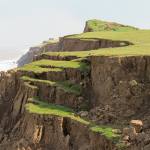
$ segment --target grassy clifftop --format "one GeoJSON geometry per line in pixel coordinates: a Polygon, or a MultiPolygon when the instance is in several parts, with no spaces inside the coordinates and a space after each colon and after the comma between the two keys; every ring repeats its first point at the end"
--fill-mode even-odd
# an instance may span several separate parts
{"type": "Polygon", "coordinates": [[[86,26],[84,32],[93,32],[108,31],[130,31],[137,30],[139,29],[131,26],[129,26],[120,24],[113,22],[108,22],[100,20],[94,19],[93,20],[89,20],[86,22],[86,26]]]}
{"type": "Polygon", "coordinates": [[[67,38],[71,38],[71,39],[75,38],[84,40],[89,39],[87,40],[100,39],[108,39],[114,41],[127,41],[133,44],[125,47],[109,48],[102,48],[95,50],[84,51],[68,52],[56,52],[52,53],[50,52],[46,54],[48,55],[52,55],[52,56],[56,55],[63,56],[70,56],[85,57],[94,55],[101,56],[137,56],[150,55],[150,30],[135,30],[137,31],[119,32],[110,31],[96,32],[89,32],[75,35],[67,36],[67,38]]]}

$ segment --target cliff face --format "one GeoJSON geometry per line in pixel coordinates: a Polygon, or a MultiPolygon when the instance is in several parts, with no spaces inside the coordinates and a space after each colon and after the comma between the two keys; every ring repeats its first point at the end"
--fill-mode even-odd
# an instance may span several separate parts
{"type": "Polygon", "coordinates": [[[96,51],[103,51],[99,48],[107,48],[127,46],[132,45],[132,42],[106,39],[102,38],[98,38],[92,39],[63,37],[58,43],[52,44],[44,49],[36,49],[29,61],[35,60],[33,62],[17,69],[0,73],[0,150],[84,150],[119,150],[123,149],[130,150],[150,150],[150,129],[149,125],[150,121],[149,101],[150,97],[150,79],[149,75],[150,71],[150,56],[120,56],[115,55],[111,56],[95,55],[97,54],[84,55],[86,51],[91,54],[91,49],[100,49],[96,51]],[[63,53],[46,53],[35,57],[33,55],[54,49],[63,53]],[[124,128],[129,126],[130,121],[130,128],[124,128]]]}
{"type": "Polygon", "coordinates": [[[60,51],[80,51],[93,50],[101,48],[117,47],[121,47],[122,45],[120,44],[124,43],[123,47],[124,46],[127,46],[131,44],[133,44],[127,41],[116,41],[104,39],[85,39],[83,38],[79,39],[67,37],[65,37],[60,39],[60,51]]]}
{"type": "Polygon", "coordinates": [[[138,56],[137,57],[133,56],[131,57],[120,57],[122,58],[114,57],[91,57],[91,78],[92,82],[93,94],[95,97],[95,102],[93,102],[93,106],[97,106],[101,104],[106,105],[110,105],[113,109],[111,113],[115,115],[114,116],[118,118],[117,120],[119,120],[119,118],[123,120],[129,119],[135,116],[141,119],[145,116],[143,114],[149,113],[148,109],[149,107],[149,102],[148,102],[150,97],[149,93],[150,87],[149,82],[150,64],[149,66],[150,61],[150,57],[138,56]]]}
{"type": "Polygon", "coordinates": [[[43,44],[39,46],[31,47],[28,52],[21,57],[17,62],[18,66],[22,66],[33,61],[35,56],[37,55],[41,55],[39,54],[50,51],[58,51],[59,49],[59,45],[56,41],[56,43],[51,42],[53,43],[49,42],[51,43],[43,43],[43,44]]]}
{"type": "MultiPolygon", "coordinates": [[[[59,88],[50,86],[46,84],[38,82],[25,82],[20,79],[21,76],[26,75],[37,78],[37,75],[31,72],[17,71],[10,71],[6,73],[1,73],[0,87],[1,91],[0,108],[1,111],[0,116],[1,119],[0,124],[0,146],[2,150],[30,149],[35,150],[39,149],[46,150],[50,149],[59,150],[73,149],[77,150],[79,149],[83,150],[87,149],[92,150],[110,150],[117,149],[113,142],[101,134],[90,131],[87,126],[67,117],[60,117],[51,115],[33,114],[26,111],[25,104],[29,101],[28,98],[37,97],[37,96],[45,100],[49,103],[61,104],[78,110],[85,102],[87,97],[90,105],[89,112],[89,118],[94,120],[100,124],[110,124],[123,126],[128,124],[131,119],[141,119],[144,123],[143,132],[144,130],[146,138],[149,134],[149,101],[150,96],[149,93],[150,88],[149,81],[149,73],[150,69],[149,67],[150,57],[124,57],[120,58],[116,57],[101,57],[93,56],[88,59],[91,65],[91,71],[87,74],[83,76],[81,72],[76,70],[77,71],[74,75],[73,69],[65,73],[63,78],[63,72],[59,72],[56,79],[56,76],[51,76],[51,72],[44,74],[38,75],[38,79],[46,79],[55,81],[58,80],[70,80],[77,83],[84,82],[82,95],[68,94],[59,88]],[[103,110],[99,116],[98,111],[103,110]]],[[[129,149],[141,150],[141,148],[148,147],[145,143],[144,138],[139,141],[135,140],[129,149]]]]}
{"type": "Polygon", "coordinates": [[[9,150],[16,149],[31,149],[35,150],[39,149],[46,150],[52,149],[56,150],[63,149],[61,150],[78,149],[98,149],[103,150],[112,149],[112,143],[104,138],[97,135],[89,131],[87,133],[87,128],[81,125],[66,118],[57,117],[45,116],[32,115],[26,114],[24,118],[19,122],[18,123],[19,128],[13,131],[10,136],[14,137],[19,135],[21,139],[15,139],[15,137],[13,142],[7,142],[2,144],[0,148],[9,150]]]}
{"type": "MultiPolygon", "coordinates": [[[[7,73],[1,73],[0,87],[1,91],[1,101],[0,108],[1,112],[0,131],[0,146],[1,150],[20,150],[24,149],[28,150],[30,149],[35,150],[39,149],[46,150],[51,149],[56,150],[63,149],[61,150],[79,149],[83,150],[87,149],[92,150],[110,150],[115,149],[115,147],[111,140],[106,139],[103,135],[90,131],[87,126],[83,124],[73,120],[67,117],[58,117],[49,115],[45,115],[31,114],[25,110],[25,105],[28,101],[28,98],[39,96],[44,99],[51,103],[62,104],[68,106],[68,102],[70,103],[69,106],[75,108],[75,99],[71,100],[70,96],[65,97],[66,93],[64,91],[58,92],[56,88],[55,90],[46,85],[41,83],[35,86],[37,84],[30,84],[26,82],[23,82],[20,78],[23,72],[11,71],[7,73]],[[62,98],[63,101],[57,102],[57,98],[62,98]],[[51,97],[47,97],[47,94],[51,95],[51,97]],[[49,90],[49,93],[45,92],[49,90]]],[[[70,79],[74,77],[71,76],[66,78],[70,79]]],[[[58,77],[61,79],[61,72],[58,77]]],[[[41,80],[44,76],[39,77],[41,80]]],[[[72,71],[69,71],[70,76],[72,71]]],[[[52,76],[50,80],[54,79],[52,76]]]]}
{"type": "MultiPolygon", "coordinates": [[[[1,91],[1,101],[0,108],[1,112],[0,133],[1,142],[0,146],[2,150],[17,149],[44,149],[42,150],[51,149],[57,149],[55,150],[64,149],[83,149],[96,150],[100,149],[104,150],[115,149],[114,144],[104,136],[89,130],[86,126],[81,124],[66,117],[59,117],[48,115],[31,114],[25,110],[25,105],[29,98],[37,96],[51,103],[62,104],[74,108],[79,108],[76,106],[81,106],[81,103],[75,104],[81,98],[73,94],[67,94],[61,90],[42,83],[30,83],[24,82],[19,78],[26,72],[18,71],[11,71],[7,73],[1,73],[0,87],[1,91]]],[[[83,99],[88,95],[91,106],[90,110],[98,108],[104,110],[101,116],[94,114],[95,120],[103,124],[127,124],[129,120],[136,118],[143,120],[145,125],[144,132],[150,132],[148,127],[149,121],[147,117],[149,114],[149,81],[149,73],[150,69],[148,65],[150,61],[150,57],[125,57],[121,58],[101,57],[92,56],[89,60],[91,64],[91,70],[87,76],[81,77],[80,72],[72,76],[74,74],[71,70],[65,73],[68,73],[62,77],[63,73],[58,73],[57,79],[53,76],[51,76],[51,71],[45,75],[41,74],[37,79],[59,80],[72,80],[77,79],[75,82],[85,81],[83,99]],[[105,111],[106,105],[109,109],[105,111]]],[[[134,144],[132,148],[140,149],[138,142],[137,148],[134,144]]],[[[30,72],[28,75],[34,77],[35,75],[30,72]]],[[[140,146],[145,144],[141,141],[140,146]]]]}
{"type": "MultiPolygon", "coordinates": [[[[0,87],[1,91],[1,103],[0,107],[1,112],[0,131],[0,146],[2,150],[8,149],[15,150],[30,149],[34,150],[41,149],[45,150],[48,149],[52,149],[57,150],[62,149],[66,150],[73,149],[77,150],[79,149],[83,150],[87,149],[91,150],[95,150],[99,149],[104,150],[112,150],[117,148],[114,142],[106,138],[103,134],[94,132],[87,127],[87,125],[76,120],[73,120],[68,117],[57,116],[49,115],[40,115],[35,113],[33,114],[28,112],[25,105],[29,102],[29,98],[37,97],[49,103],[57,104],[67,106],[76,110],[77,111],[94,108],[88,104],[93,103],[90,90],[94,89],[91,84],[91,72],[89,69],[86,71],[69,67],[57,72],[50,71],[46,72],[37,73],[33,70],[29,71],[21,70],[13,70],[6,73],[1,73],[0,87]],[[68,87],[73,89],[69,92],[63,84],[54,86],[44,82],[45,81],[71,81],[68,87]],[[20,77],[27,76],[38,80],[22,80],[20,77]],[[80,84],[82,89],[82,94],[79,86],[71,87],[71,84],[80,84]],[[79,93],[76,89],[80,90],[79,93]]],[[[90,59],[80,64],[81,66],[90,63],[90,59]]],[[[70,57],[69,60],[74,59],[74,57],[70,57]]],[[[64,44],[66,49],[68,45],[64,44]]],[[[64,60],[69,58],[67,57],[62,59],[64,60]]],[[[75,45],[73,43],[72,47],[75,45]]],[[[61,58],[58,60],[61,61],[61,58]]],[[[42,59],[42,57],[38,59],[42,59]]],[[[54,58],[55,60],[58,58],[54,58]]]]}

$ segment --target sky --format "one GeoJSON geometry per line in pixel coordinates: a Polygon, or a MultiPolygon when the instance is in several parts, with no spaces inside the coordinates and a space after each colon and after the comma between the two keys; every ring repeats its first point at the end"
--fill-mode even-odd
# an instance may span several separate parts
{"type": "Polygon", "coordinates": [[[83,31],[84,27],[85,21],[91,19],[98,19],[111,21],[134,26],[146,29],[150,28],[150,23],[149,19],[150,15],[150,0],[0,0],[0,59],[12,59],[20,55],[26,50],[30,47],[36,45],[40,43],[44,40],[46,40],[52,37],[58,37],[69,34],[79,33],[83,31]]]}

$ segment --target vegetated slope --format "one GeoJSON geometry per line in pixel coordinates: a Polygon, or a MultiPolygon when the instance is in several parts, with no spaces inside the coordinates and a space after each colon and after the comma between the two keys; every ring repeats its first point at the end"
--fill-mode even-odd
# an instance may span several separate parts
{"type": "MultiPolygon", "coordinates": [[[[41,44],[37,46],[31,47],[27,53],[25,54],[17,61],[18,65],[18,66],[22,66],[33,61],[35,56],[45,52],[51,51],[49,52],[58,51],[75,51],[90,50],[100,48],[99,41],[98,39],[92,40],[93,41],[89,40],[84,41],[79,39],[68,39],[64,37],[57,40],[52,40],[45,41],[41,44]]],[[[137,30],[139,29],[129,26],[125,26],[120,24],[114,23],[98,20],[90,20],[86,22],[85,31],[88,32],[93,32],[98,31],[96,32],[103,31],[132,31],[137,30]]],[[[109,47],[112,45],[103,45],[104,48],[109,47]]],[[[115,47],[119,45],[112,44],[114,45],[111,46],[115,47]]]]}
{"type": "Polygon", "coordinates": [[[0,148],[3,150],[18,150],[27,149],[35,150],[39,149],[46,150],[50,149],[57,150],[87,150],[112,150],[119,149],[140,150],[142,149],[147,150],[150,146],[149,109],[150,71],[150,53],[149,48],[150,34],[150,30],[136,30],[138,31],[118,32],[111,31],[99,32],[92,32],[63,37],[61,44],[61,50],[64,52],[48,52],[36,57],[34,62],[18,68],[7,73],[1,73],[0,86],[1,95],[0,100],[0,148]],[[142,132],[131,128],[127,135],[122,134],[122,130],[126,127],[131,119],[139,119],[143,121],[144,125],[142,132]],[[93,47],[96,50],[88,50],[93,47]],[[74,51],[78,49],[85,51],[74,51]],[[67,53],[63,51],[70,50],[67,53]]]}
{"type": "Polygon", "coordinates": [[[108,31],[128,31],[137,30],[139,29],[131,26],[130,26],[119,24],[114,22],[110,22],[94,19],[90,20],[89,19],[86,23],[86,25],[84,29],[84,32],[93,32],[108,31]]]}

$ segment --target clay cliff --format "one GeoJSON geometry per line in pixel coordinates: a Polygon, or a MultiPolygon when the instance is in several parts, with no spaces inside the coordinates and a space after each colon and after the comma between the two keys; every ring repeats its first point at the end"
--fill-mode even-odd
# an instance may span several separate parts
{"type": "Polygon", "coordinates": [[[150,56],[146,55],[136,56],[137,55],[128,56],[106,55],[110,49],[114,48],[118,51],[133,46],[135,42],[126,40],[108,39],[102,37],[98,38],[79,39],[71,36],[67,36],[60,39],[59,44],[54,44],[54,51],[60,52],[47,52],[49,48],[46,49],[43,54],[32,57],[32,62],[16,69],[0,73],[0,150],[124,150],[150,150],[150,129],[149,125],[150,119],[149,104],[150,92],[150,56]]]}

